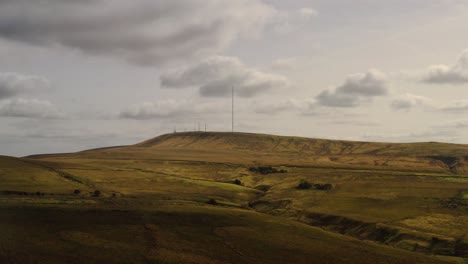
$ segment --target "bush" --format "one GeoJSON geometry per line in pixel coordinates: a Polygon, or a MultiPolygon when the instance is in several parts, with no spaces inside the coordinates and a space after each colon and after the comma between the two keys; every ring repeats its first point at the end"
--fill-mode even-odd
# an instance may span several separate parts
{"type": "Polygon", "coordinates": [[[269,191],[271,188],[271,186],[267,185],[258,185],[260,186],[256,186],[255,189],[265,192],[269,191]]]}
{"type": "Polygon", "coordinates": [[[312,186],[312,184],[307,181],[303,180],[301,180],[301,181],[296,188],[299,189],[303,190],[307,189],[310,189],[312,186]]]}
{"type": "Polygon", "coordinates": [[[77,195],[81,193],[81,190],[77,189],[76,189],[72,192],[77,195]]]}
{"type": "Polygon", "coordinates": [[[101,195],[101,191],[97,190],[96,189],[93,193],[94,198],[95,197],[99,197],[101,195]]]}
{"type": "Polygon", "coordinates": [[[327,183],[328,184],[316,184],[314,185],[315,189],[320,190],[328,190],[332,189],[332,185],[327,183]]]}
{"type": "Polygon", "coordinates": [[[207,203],[207,204],[214,205],[219,205],[219,203],[214,199],[212,198],[208,200],[207,203]]]}
{"type": "Polygon", "coordinates": [[[287,171],[283,169],[279,170],[270,166],[260,166],[256,167],[251,167],[250,166],[249,171],[256,173],[264,174],[281,173],[286,173],[287,171]]]}
{"type": "Polygon", "coordinates": [[[236,179],[232,182],[237,185],[241,185],[242,187],[243,183],[238,179],[236,179]]]}

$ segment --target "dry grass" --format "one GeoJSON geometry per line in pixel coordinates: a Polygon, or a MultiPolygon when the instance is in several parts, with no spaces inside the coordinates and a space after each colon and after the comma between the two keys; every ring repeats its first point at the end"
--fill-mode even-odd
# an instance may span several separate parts
{"type": "MultiPolygon", "coordinates": [[[[123,261],[135,258],[138,262],[177,263],[252,263],[259,259],[264,263],[315,263],[311,260],[327,260],[331,263],[349,262],[350,257],[361,263],[437,263],[440,259],[366,243],[320,231],[286,219],[297,220],[309,212],[342,217],[373,223],[377,223],[406,232],[412,232],[424,238],[434,236],[456,239],[467,237],[468,231],[464,226],[468,216],[468,209],[463,206],[448,208],[451,199],[467,198],[468,184],[465,162],[468,155],[468,146],[436,143],[397,144],[336,141],[237,133],[182,133],[167,135],[132,146],[101,149],[62,155],[35,156],[29,159],[0,158],[0,184],[7,191],[44,191],[55,195],[39,197],[0,196],[0,207],[15,208],[27,205],[45,209],[55,206],[59,225],[82,210],[93,208],[104,215],[96,214],[85,219],[105,224],[80,225],[77,221],[75,227],[63,226],[54,231],[67,246],[60,245],[47,231],[37,234],[54,248],[57,259],[64,258],[62,253],[92,255],[97,260],[110,260],[118,255],[123,261]],[[254,165],[270,165],[285,169],[287,173],[262,175],[249,172],[248,167],[254,165]],[[330,183],[334,187],[331,191],[299,190],[295,188],[301,180],[317,183],[330,183]],[[454,156],[459,160],[456,172],[441,160],[429,156],[454,156]],[[207,199],[215,199],[223,209],[206,206],[207,199]],[[148,249],[147,242],[158,244],[158,250],[148,249]],[[102,191],[101,197],[94,197],[89,193],[95,190],[102,191]],[[106,209],[125,210],[120,216],[106,209]],[[254,209],[277,216],[252,213],[254,209]],[[268,191],[256,190],[257,186],[268,186],[268,191]],[[80,195],[72,195],[74,189],[84,190],[80,195]],[[77,253],[70,253],[78,246],[85,248],[77,253]],[[232,184],[238,178],[244,186],[232,184]],[[99,251],[106,252],[101,257],[94,256],[99,251]],[[130,223],[118,217],[130,217],[130,223]],[[123,242],[131,236],[129,232],[135,233],[135,237],[123,242]],[[254,208],[248,208],[249,204],[255,203],[254,208]]],[[[414,243],[424,244],[426,240],[411,236],[395,246],[415,251],[414,243]]],[[[37,241],[25,247],[31,251],[41,248],[37,241]]],[[[16,229],[20,226],[7,221],[1,227],[16,229]]],[[[27,227],[33,232],[38,232],[39,224],[33,222],[27,227]]],[[[20,213],[34,217],[34,210],[27,210],[20,213]]],[[[0,209],[9,217],[13,209],[0,209]]]]}

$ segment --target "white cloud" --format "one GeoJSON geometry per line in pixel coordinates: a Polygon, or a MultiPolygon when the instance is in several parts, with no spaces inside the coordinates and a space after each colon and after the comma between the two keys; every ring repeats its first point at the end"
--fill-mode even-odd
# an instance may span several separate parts
{"type": "Polygon", "coordinates": [[[0,1],[0,38],[51,48],[63,47],[79,50],[87,54],[112,56],[143,65],[156,65],[219,52],[228,46],[232,41],[241,37],[258,34],[277,12],[274,8],[260,0],[181,0],[175,1],[153,0],[115,0],[111,1],[95,0],[78,1],[74,0],[43,0],[39,1],[19,0],[0,1]]]}
{"type": "Polygon", "coordinates": [[[198,102],[191,100],[178,100],[168,99],[166,100],[162,100],[137,104],[125,109],[119,113],[119,117],[123,119],[131,119],[142,120],[153,119],[176,118],[192,117],[203,114],[214,113],[219,113],[221,108],[217,105],[208,103],[198,102]]]}
{"type": "Polygon", "coordinates": [[[48,80],[42,77],[36,76],[23,75],[18,73],[0,73],[0,99],[5,98],[9,98],[23,93],[34,92],[44,90],[50,87],[50,84],[48,80]]]}
{"type": "Polygon", "coordinates": [[[392,101],[391,106],[394,110],[405,110],[407,111],[415,107],[424,106],[432,106],[433,104],[432,100],[429,98],[422,96],[407,93],[392,101]]]}
{"type": "Polygon", "coordinates": [[[386,134],[376,135],[364,135],[359,138],[365,141],[390,142],[454,142],[459,141],[459,135],[456,131],[443,129],[435,130],[431,129],[429,130],[424,130],[417,132],[413,132],[406,134],[402,133],[396,134],[390,134],[384,135],[386,134]]]}
{"type": "Polygon", "coordinates": [[[252,97],[260,93],[268,91],[277,88],[287,88],[290,84],[289,80],[283,76],[264,72],[244,65],[238,58],[219,56],[215,56],[206,59],[196,64],[186,67],[167,72],[161,76],[161,84],[163,88],[179,88],[198,87],[201,95],[208,97],[221,97],[230,95],[232,87],[234,87],[236,95],[243,97],[252,97]]]}
{"type": "Polygon", "coordinates": [[[274,60],[270,67],[273,71],[286,71],[293,70],[297,64],[298,63],[297,58],[282,58],[274,60]]]}
{"type": "Polygon", "coordinates": [[[468,83],[468,49],[462,52],[457,61],[454,65],[445,65],[443,64],[430,66],[423,78],[423,82],[434,84],[461,84],[468,83]]]}
{"type": "Polygon", "coordinates": [[[367,102],[376,97],[387,95],[389,91],[387,84],[387,79],[385,74],[375,69],[370,69],[368,72],[349,75],[344,82],[344,83],[333,90],[326,90],[322,92],[315,98],[320,106],[334,107],[355,107],[364,102],[367,102]]]}
{"type": "Polygon", "coordinates": [[[293,111],[303,113],[309,112],[314,106],[315,101],[306,99],[288,99],[288,100],[268,102],[263,101],[254,103],[254,108],[256,113],[263,114],[273,115],[285,112],[293,111]]]}
{"type": "Polygon", "coordinates": [[[467,113],[468,111],[468,100],[458,100],[451,103],[451,104],[441,108],[441,110],[446,112],[461,113],[467,113]]]}
{"type": "Polygon", "coordinates": [[[16,98],[14,99],[9,99],[0,101],[0,116],[7,117],[20,117],[29,118],[52,119],[63,118],[66,116],[58,110],[51,102],[35,99],[28,99],[16,98]]]}
{"type": "Polygon", "coordinates": [[[282,34],[290,33],[298,30],[307,25],[308,22],[319,15],[318,11],[312,8],[306,7],[290,11],[279,11],[272,21],[272,29],[276,32],[282,34]]]}
{"type": "Polygon", "coordinates": [[[302,17],[304,19],[310,19],[315,17],[319,15],[319,12],[316,10],[311,8],[307,8],[306,7],[299,9],[298,12],[302,17]]]}
{"type": "Polygon", "coordinates": [[[462,128],[468,128],[468,120],[453,120],[455,121],[450,121],[440,126],[441,127],[445,127],[462,128]]]}

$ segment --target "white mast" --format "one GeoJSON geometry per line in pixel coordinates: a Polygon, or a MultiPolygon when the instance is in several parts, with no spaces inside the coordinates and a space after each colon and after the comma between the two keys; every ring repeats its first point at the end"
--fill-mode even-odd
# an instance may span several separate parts
{"type": "Polygon", "coordinates": [[[234,86],[232,86],[232,132],[234,132],[234,86]]]}

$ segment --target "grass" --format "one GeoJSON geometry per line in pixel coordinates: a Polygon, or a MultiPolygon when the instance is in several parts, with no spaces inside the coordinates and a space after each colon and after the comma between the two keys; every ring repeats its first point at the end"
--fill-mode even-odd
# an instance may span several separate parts
{"type": "MultiPolygon", "coordinates": [[[[466,198],[468,187],[466,164],[468,146],[437,143],[398,144],[337,141],[238,133],[179,133],[162,136],[133,146],[101,149],[63,155],[47,155],[21,159],[0,156],[0,191],[45,192],[46,196],[0,195],[0,231],[7,235],[0,239],[0,257],[17,257],[19,263],[28,263],[28,257],[34,258],[45,252],[39,260],[47,263],[80,262],[95,263],[103,261],[129,263],[250,263],[254,262],[269,263],[341,263],[351,261],[362,263],[432,263],[461,261],[457,258],[427,256],[417,252],[433,253],[429,242],[432,237],[443,239],[466,239],[468,232],[464,224],[468,219],[468,208],[461,203],[455,208],[447,207],[453,199],[466,198]],[[389,247],[323,231],[300,223],[311,222],[305,216],[310,213],[347,219],[338,223],[363,222],[398,230],[407,237],[398,242],[396,236],[388,240],[389,247]],[[250,172],[248,167],[268,165],[287,170],[288,173],[263,175],[250,172]],[[329,191],[295,189],[301,179],[312,183],[333,184],[329,191]],[[439,159],[429,157],[446,155],[459,159],[457,170],[452,170],[439,159]],[[211,206],[205,203],[213,198],[221,205],[211,206]],[[95,190],[102,191],[101,197],[94,197],[89,193],[95,190]],[[267,191],[258,191],[257,186],[268,186],[267,191]],[[231,183],[236,179],[242,180],[243,186],[231,183]],[[83,190],[80,195],[73,195],[75,189],[83,190]],[[17,237],[27,237],[23,244],[17,237]]],[[[357,226],[340,226],[350,235],[357,234],[365,236],[357,226]]],[[[438,253],[453,252],[441,243],[438,253]]]]}
{"type": "Polygon", "coordinates": [[[15,262],[26,262],[32,259],[36,262],[45,263],[74,263],[78,262],[95,263],[109,262],[130,263],[140,262],[151,263],[246,263],[262,259],[262,263],[339,263],[351,261],[362,263],[381,263],[385,261],[389,263],[443,263],[443,261],[424,255],[386,247],[336,235],[292,221],[243,210],[227,209],[204,206],[188,207],[163,207],[154,211],[85,210],[73,209],[40,209],[36,208],[0,210],[0,228],[5,231],[0,240],[4,255],[9,255],[15,262]],[[26,241],[20,237],[29,237],[26,241]]]}

